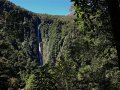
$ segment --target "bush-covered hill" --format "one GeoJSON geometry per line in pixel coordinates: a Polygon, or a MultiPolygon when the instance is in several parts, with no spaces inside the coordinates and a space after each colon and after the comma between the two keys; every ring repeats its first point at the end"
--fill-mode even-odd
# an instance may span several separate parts
{"type": "MultiPolygon", "coordinates": [[[[40,30],[41,32],[43,44],[43,54],[44,64],[49,62],[55,65],[56,60],[59,55],[60,52],[63,45],[64,40],[68,33],[70,29],[74,29],[73,24],[73,19],[70,18],[72,17],[58,16],[42,15],[35,14],[31,12],[19,7],[8,1],[4,0],[0,1],[0,89],[7,89],[8,87],[16,89],[17,88],[24,87],[25,84],[27,89],[27,80],[34,75],[33,72],[35,73],[36,70],[34,70],[39,68],[38,52],[37,31],[39,24],[41,24],[40,30]],[[72,28],[68,27],[71,26],[72,28]]],[[[39,73],[36,77],[40,75],[41,70],[37,70],[39,73]]],[[[46,83],[50,81],[45,81],[46,83]]],[[[49,78],[50,80],[50,75],[49,78]]]]}
{"type": "Polygon", "coordinates": [[[112,34],[110,31],[111,27],[106,18],[102,28],[102,24],[99,19],[99,14],[93,17],[93,21],[95,28],[88,26],[84,26],[84,22],[80,19],[79,23],[73,22],[76,20],[75,17],[67,16],[55,16],[43,14],[36,14],[19,7],[8,1],[4,0],[0,0],[0,90],[16,90],[21,88],[25,88],[27,90],[120,90],[120,72],[118,69],[118,64],[117,60],[118,60],[115,47],[113,41],[112,34]],[[38,40],[37,33],[38,27],[40,24],[40,29],[43,47],[43,55],[44,65],[40,66],[38,58],[38,43],[37,38],[38,40]]]}
{"type": "Polygon", "coordinates": [[[21,73],[30,73],[31,71],[29,67],[32,67],[29,65],[33,65],[33,67],[36,67],[32,64],[36,62],[37,62],[37,54],[38,48],[37,43],[36,32],[38,21],[40,24],[40,19],[36,17],[36,15],[30,12],[16,6],[10,2],[5,0],[0,0],[0,90],[7,90],[8,86],[16,88],[19,85],[17,84],[16,84],[20,78],[21,73]],[[13,85],[14,82],[15,86],[11,86],[13,85]]]}
{"type": "Polygon", "coordinates": [[[57,58],[59,57],[60,53],[62,53],[62,47],[63,49],[65,42],[66,44],[66,39],[68,36],[68,34],[76,28],[76,25],[74,23],[74,17],[61,16],[57,16],[43,15],[38,15],[41,21],[42,21],[41,24],[40,30],[41,32],[43,44],[43,54],[45,62],[49,61],[54,64],[55,63],[57,58]]]}

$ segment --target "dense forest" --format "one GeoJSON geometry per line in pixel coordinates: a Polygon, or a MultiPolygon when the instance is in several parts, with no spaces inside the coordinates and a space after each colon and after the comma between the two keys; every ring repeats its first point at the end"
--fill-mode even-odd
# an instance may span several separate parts
{"type": "Polygon", "coordinates": [[[70,11],[76,15],[61,16],[55,15],[40,14],[31,12],[16,5],[7,0],[0,0],[0,90],[22,90],[20,89],[29,90],[120,90],[120,34],[120,30],[119,32],[120,26],[119,24],[120,20],[120,13],[119,0],[70,0],[73,2],[72,11],[70,11]],[[40,35],[42,35],[38,37],[41,38],[42,44],[43,65],[40,64],[38,53],[39,46],[37,33],[38,29],[40,31],[40,35]]]}

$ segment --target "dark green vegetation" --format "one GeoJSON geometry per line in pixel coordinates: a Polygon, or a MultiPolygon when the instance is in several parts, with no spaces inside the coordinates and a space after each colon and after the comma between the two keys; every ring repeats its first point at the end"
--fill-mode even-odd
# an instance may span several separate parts
{"type": "Polygon", "coordinates": [[[106,8],[107,5],[103,2],[104,7],[93,7],[93,9],[89,9],[91,4],[81,0],[79,0],[83,2],[81,3],[82,9],[78,5],[77,0],[75,0],[77,19],[73,17],[67,16],[53,16],[47,15],[35,14],[19,7],[18,7],[11,3],[5,0],[0,1],[0,90],[16,90],[20,88],[24,88],[27,90],[120,90],[120,72],[118,66],[118,62],[116,46],[112,29],[110,22],[110,17],[108,12],[106,8]],[[44,65],[39,67],[39,63],[37,53],[38,48],[37,37],[37,32],[38,24],[42,24],[40,28],[42,37],[43,45],[43,49],[44,65]]]}
{"type": "MultiPolygon", "coordinates": [[[[97,77],[97,81],[92,82],[90,81],[92,80],[88,79],[87,83],[93,85],[89,87],[87,85],[87,89],[90,88],[95,88],[95,90],[120,90],[120,77],[119,79],[120,73],[120,33],[120,24],[119,26],[120,20],[120,9],[119,4],[120,6],[119,0],[70,0],[74,2],[75,10],[76,16],[77,14],[77,18],[76,20],[83,29],[82,31],[85,35],[84,34],[84,39],[87,35],[88,39],[88,45],[90,45],[89,49],[93,47],[91,46],[96,46],[97,44],[97,49],[92,50],[92,52],[97,50],[96,54],[94,54],[93,53],[92,58],[97,54],[99,54],[100,56],[97,55],[97,57],[95,61],[94,59],[90,59],[91,60],[93,61],[94,60],[94,63],[90,63],[92,64],[89,66],[94,66],[95,63],[97,61],[98,66],[95,66],[95,69],[97,70],[99,78],[99,80],[96,74],[93,78],[97,77]],[[83,28],[81,24],[81,22],[83,24],[83,28]],[[98,86],[95,85],[99,84],[98,85],[98,86]],[[99,68],[98,70],[97,68],[99,68]]],[[[87,74],[89,77],[90,75],[89,73],[89,75],[87,74]]],[[[93,70],[94,72],[94,69],[92,69],[93,70]]],[[[85,88],[84,86],[83,88],[85,88]]]]}

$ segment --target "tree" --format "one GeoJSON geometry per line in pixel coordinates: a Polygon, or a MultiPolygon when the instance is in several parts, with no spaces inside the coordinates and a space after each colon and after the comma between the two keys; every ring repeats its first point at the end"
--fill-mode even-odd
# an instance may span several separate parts
{"type": "Polygon", "coordinates": [[[102,21],[104,24],[101,25],[104,26],[105,22],[104,18],[105,20],[105,18],[110,16],[111,17],[107,19],[111,22],[112,26],[112,30],[116,45],[118,60],[119,58],[118,64],[119,70],[120,68],[120,39],[119,41],[120,35],[120,24],[119,26],[120,20],[120,14],[119,1],[117,0],[101,0],[103,1],[99,0],[84,0],[86,1],[80,0],[72,0],[70,1],[74,1],[74,5],[76,6],[76,13],[78,18],[81,18],[81,16],[83,20],[86,25],[91,29],[93,29],[91,28],[95,26],[93,25],[91,17],[94,17],[96,12],[100,12],[101,17],[100,17],[102,21]]]}
{"type": "MultiPolygon", "coordinates": [[[[113,30],[115,31],[112,27],[110,23],[112,20],[110,17],[110,10],[109,12],[110,6],[108,8],[108,3],[103,0],[71,0],[73,1],[76,8],[76,10],[75,12],[77,16],[77,18],[76,20],[80,26],[80,33],[82,33],[81,37],[80,38],[80,43],[80,48],[84,47],[81,50],[82,54],[81,52],[80,62],[81,68],[80,66],[78,77],[79,75],[80,86],[79,88],[83,89],[83,90],[87,88],[87,89],[104,90],[118,90],[120,89],[119,84],[119,75],[118,64],[117,52],[115,47],[114,44],[116,41],[116,40],[114,41],[112,37],[113,37],[114,33],[112,32],[113,30]],[[114,74],[111,75],[110,75],[112,71],[112,74],[114,71],[114,74]],[[114,75],[116,76],[114,78],[114,75]],[[87,60],[87,64],[86,62],[87,60]]],[[[112,14],[115,14],[114,17],[116,14],[116,9],[113,13],[111,9],[112,14]]],[[[119,14],[114,18],[116,19],[119,15],[119,14]]],[[[118,6],[114,4],[114,7],[118,6]]],[[[113,9],[112,5],[111,6],[113,9]]]]}
{"type": "Polygon", "coordinates": [[[112,30],[114,37],[116,45],[117,53],[119,61],[118,60],[119,70],[120,68],[120,24],[119,26],[120,22],[120,10],[119,3],[120,5],[119,0],[106,0],[106,1],[108,5],[108,11],[111,18],[112,30]]]}

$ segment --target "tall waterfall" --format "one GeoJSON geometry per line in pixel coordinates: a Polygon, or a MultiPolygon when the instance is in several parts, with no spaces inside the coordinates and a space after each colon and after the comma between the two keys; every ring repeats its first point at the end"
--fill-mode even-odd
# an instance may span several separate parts
{"type": "Polygon", "coordinates": [[[37,36],[38,40],[38,44],[39,48],[38,46],[39,49],[38,54],[38,58],[41,66],[42,64],[43,66],[43,62],[42,49],[42,42],[40,29],[41,24],[38,25],[37,36]]]}

